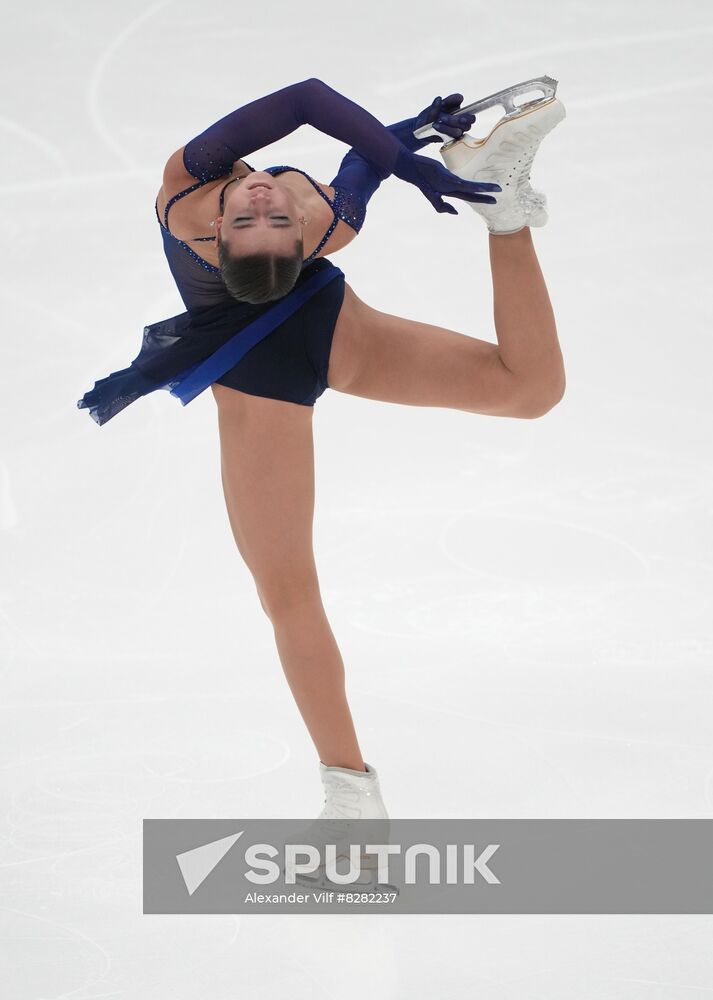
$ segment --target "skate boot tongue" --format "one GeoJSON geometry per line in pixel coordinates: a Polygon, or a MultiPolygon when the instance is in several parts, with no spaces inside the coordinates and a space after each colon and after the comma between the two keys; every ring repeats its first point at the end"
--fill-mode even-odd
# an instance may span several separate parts
{"type": "Polygon", "coordinates": [[[346,769],[332,768],[321,765],[321,776],[325,793],[325,805],[319,818],[340,819],[356,819],[372,815],[379,814],[377,800],[381,800],[376,774],[372,768],[362,773],[346,769]],[[377,805],[377,813],[373,810],[377,805]]]}
{"type": "Polygon", "coordinates": [[[376,771],[367,763],[365,773],[337,767],[327,767],[320,763],[320,770],[325,792],[325,805],[317,820],[320,833],[341,840],[347,839],[381,841],[389,836],[388,815],[382,799],[376,771]]]}

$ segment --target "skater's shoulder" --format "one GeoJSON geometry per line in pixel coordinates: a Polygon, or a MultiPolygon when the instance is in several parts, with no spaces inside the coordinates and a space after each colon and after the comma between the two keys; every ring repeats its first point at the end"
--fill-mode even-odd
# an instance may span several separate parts
{"type": "Polygon", "coordinates": [[[224,174],[207,182],[191,173],[186,167],[184,159],[185,145],[171,155],[165,164],[162,177],[162,187],[169,199],[174,195],[193,185],[200,184],[210,184],[218,182],[232,176],[242,177],[252,172],[253,168],[241,159],[234,161],[229,170],[224,174]]]}

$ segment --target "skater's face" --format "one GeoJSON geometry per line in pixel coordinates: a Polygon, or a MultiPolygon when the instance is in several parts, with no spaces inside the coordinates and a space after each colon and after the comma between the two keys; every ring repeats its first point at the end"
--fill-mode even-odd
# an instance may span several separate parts
{"type": "Polygon", "coordinates": [[[303,236],[303,227],[300,222],[301,212],[292,193],[284,187],[275,183],[275,179],[268,172],[254,171],[246,177],[230,185],[225,192],[223,215],[216,220],[218,237],[234,256],[256,253],[272,253],[280,255],[291,255],[294,251],[295,242],[303,236]]]}

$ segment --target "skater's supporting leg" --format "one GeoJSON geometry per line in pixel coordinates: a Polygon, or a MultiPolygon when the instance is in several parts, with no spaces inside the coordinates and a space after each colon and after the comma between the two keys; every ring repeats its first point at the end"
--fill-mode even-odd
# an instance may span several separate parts
{"type": "Polygon", "coordinates": [[[262,606],[271,622],[282,667],[298,707],[313,740],[320,760],[326,765],[365,770],[346,696],[344,664],[322,604],[312,545],[314,501],[314,464],[311,407],[248,394],[218,384],[211,386],[218,405],[222,481],[230,523],[239,550],[254,579],[262,606]]]}

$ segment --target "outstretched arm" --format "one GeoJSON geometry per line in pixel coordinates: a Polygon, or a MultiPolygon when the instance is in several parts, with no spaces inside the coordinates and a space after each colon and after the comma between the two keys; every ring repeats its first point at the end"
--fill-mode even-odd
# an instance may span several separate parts
{"type": "Polygon", "coordinates": [[[228,174],[236,160],[285,136],[306,123],[355,148],[372,166],[382,180],[392,173],[401,179],[418,187],[437,211],[456,213],[456,209],[443,201],[443,194],[468,200],[494,203],[495,199],[479,192],[501,189],[496,184],[463,180],[433,160],[414,153],[371,114],[318,79],[311,78],[285,88],[240,108],[221,119],[187,144],[182,151],[183,165],[190,175],[204,182],[228,174]]]}
{"type": "Polygon", "coordinates": [[[235,110],[189,141],[183,149],[183,163],[187,172],[203,182],[229,174],[235,161],[288,135],[304,124],[308,124],[356,149],[382,180],[393,172],[398,155],[406,149],[400,140],[371,114],[318,79],[311,78],[286,87],[235,110]]]}

